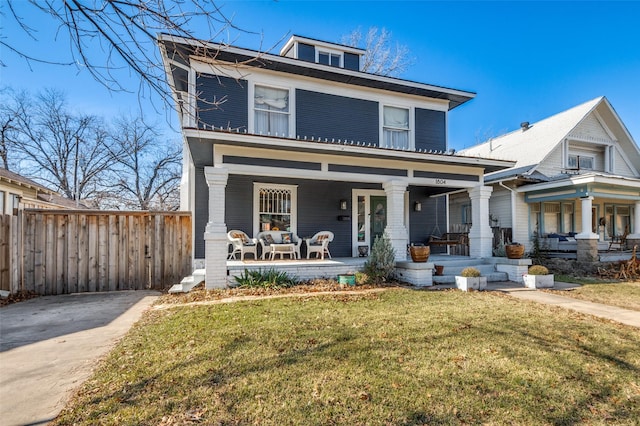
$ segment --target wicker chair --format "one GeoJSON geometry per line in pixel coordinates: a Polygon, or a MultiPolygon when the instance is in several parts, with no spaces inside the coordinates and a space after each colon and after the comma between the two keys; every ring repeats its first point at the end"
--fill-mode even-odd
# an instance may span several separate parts
{"type": "Polygon", "coordinates": [[[307,259],[310,259],[310,253],[316,253],[316,257],[321,257],[323,260],[326,253],[330,259],[331,255],[328,248],[329,243],[334,240],[334,234],[330,231],[321,231],[317,233],[311,238],[306,240],[305,241],[307,249],[307,259]]]}
{"type": "Polygon", "coordinates": [[[248,237],[247,234],[242,231],[238,230],[230,230],[227,234],[228,239],[233,249],[231,253],[229,254],[228,259],[235,259],[236,254],[240,253],[240,259],[244,260],[245,255],[249,253],[253,254],[255,260],[257,257],[257,239],[248,237]]]}

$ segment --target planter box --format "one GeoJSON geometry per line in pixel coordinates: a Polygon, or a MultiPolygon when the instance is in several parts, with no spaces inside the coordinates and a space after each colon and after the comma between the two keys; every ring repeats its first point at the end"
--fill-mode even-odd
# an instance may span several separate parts
{"type": "Polygon", "coordinates": [[[487,285],[487,277],[469,277],[455,276],[456,283],[456,287],[462,291],[477,290],[482,290],[486,289],[487,285]]]}
{"type": "Polygon", "coordinates": [[[525,287],[534,289],[539,288],[552,288],[554,285],[554,274],[542,275],[534,275],[524,274],[523,279],[525,287]]]}

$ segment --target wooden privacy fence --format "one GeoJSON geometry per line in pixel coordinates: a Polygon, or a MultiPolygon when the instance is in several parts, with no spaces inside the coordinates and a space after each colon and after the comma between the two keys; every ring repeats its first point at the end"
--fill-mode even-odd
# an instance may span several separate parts
{"type": "Polygon", "coordinates": [[[4,216],[0,233],[0,288],[14,292],[21,291],[32,291],[42,295],[123,290],[154,289],[162,290],[178,282],[184,277],[191,274],[192,250],[191,213],[130,211],[42,210],[24,210],[17,216],[4,216]]]}

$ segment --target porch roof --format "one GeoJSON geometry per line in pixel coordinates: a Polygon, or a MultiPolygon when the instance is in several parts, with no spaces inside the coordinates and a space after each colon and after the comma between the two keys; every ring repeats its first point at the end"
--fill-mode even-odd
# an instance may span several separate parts
{"type": "Polygon", "coordinates": [[[526,202],[536,202],[578,198],[592,196],[600,198],[621,199],[640,201],[640,179],[596,173],[590,173],[579,175],[570,175],[565,178],[541,183],[521,186],[516,189],[517,192],[524,193],[526,202]]]}
{"type": "Polygon", "coordinates": [[[384,159],[427,163],[443,165],[455,165],[482,168],[487,173],[506,169],[513,166],[514,161],[455,155],[454,151],[412,150],[389,149],[353,141],[341,140],[311,140],[249,134],[226,130],[216,129],[206,130],[194,128],[184,128],[183,132],[187,138],[196,166],[205,166],[212,165],[203,163],[213,159],[213,146],[217,143],[227,143],[236,146],[268,148],[269,149],[317,154],[327,154],[361,158],[384,159]],[[197,161],[204,161],[198,165],[197,161]]]}

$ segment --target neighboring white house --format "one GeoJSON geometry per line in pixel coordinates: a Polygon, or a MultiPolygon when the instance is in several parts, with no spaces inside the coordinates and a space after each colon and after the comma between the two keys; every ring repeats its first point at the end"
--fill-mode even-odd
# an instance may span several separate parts
{"type": "MultiPolygon", "coordinates": [[[[513,240],[525,244],[530,250],[535,230],[543,237],[551,235],[570,242],[575,238],[579,259],[581,250],[588,258],[597,256],[597,242],[610,241],[612,237],[627,234],[629,241],[640,238],[640,150],[606,97],[599,97],[536,123],[522,123],[520,129],[461,151],[461,155],[517,161],[514,166],[506,170],[485,174],[485,184],[493,187],[489,205],[491,217],[503,228],[512,228],[513,240]]],[[[464,222],[470,208],[467,195],[461,192],[450,196],[450,220],[464,222]]]]}

